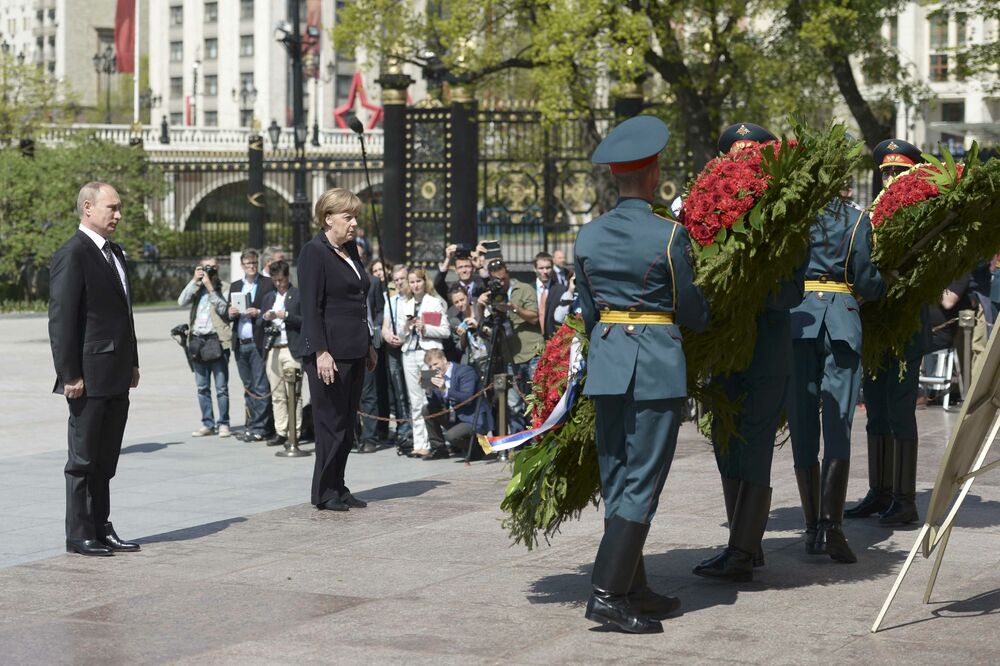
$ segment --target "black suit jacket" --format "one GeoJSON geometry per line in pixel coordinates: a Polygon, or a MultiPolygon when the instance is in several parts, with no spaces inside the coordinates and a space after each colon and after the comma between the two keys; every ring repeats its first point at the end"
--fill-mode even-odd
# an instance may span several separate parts
{"type": "MultiPolygon", "coordinates": [[[[447,271],[439,271],[435,276],[433,280],[433,286],[439,295],[450,305],[451,301],[449,295],[450,290],[454,285],[460,282],[457,280],[451,283],[447,283],[447,271]]],[[[472,277],[472,288],[470,296],[470,301],[474,301],[478,296],[487,290],[487,286],[484,280],[478,275],[474,273],[472,277]]]]}
{"type": "Polygon", "coordinates": [[[381,328],[384,317],[385,306],[383,286],[380,280],[373,276],[368,276],[371,282],[367,297],[367,305],[369,310],[372,314],[372,319],[374,326],[374,330],[372,338],[372,345],[377,349],[382,346],[381,328]]]}
{"type": "MultiPolygon", "coordinates": [[[[54,393],[63,393],[64,383],[83,377],[86,396],[97,397],[119,395],[129,390],[133,368],[138,366],[137,347],[132,309],[117,273],[91,238],[80,230],[55,252],[50,264],[49,336],[56,375],[54,393]]],[[[124,268],[126,260],[120,246],[112,243],[112,252],[124,268]]],[[[131,287],[126,271],[126,283],[131,294],[131,287]]]]}
{"type": "Polygon", "coordinates": [[[553,281],[550,284],[546,301],[546,306],[544,315],[545,327],[545,338],[550,339],[560,324],[556,323],[554,318],[556,309],[559,305],[560,300],[567,290],[566,286],[553,281]]]}
{"type": "Polygon", "coordinates": [[[337,254],[323,232],[303,246],[298,259],[298,274],[303,316],[303,358],[326,351],[336,359],[358,359],[367,356],[372,341],[368,325],[368,310],[367,297],[371,283],[362,263],[354,242],[344,243],[344,250],[352,259],[361,277],[337,254]]]}
{"type": "MultiPolygon", "coordinates": [[[[290,285],[284,299],[284,309],[288,313],[284,321],[289,350],[295,360],[301,360],[303,347],[301,335],[302,320],[301,299],[299,290],[290,285]]],[[[262,314],[273,309],[278,293],[276,289],[265,294],[261,307],[262,314]]],[[[256,319],[255,326],[261,328],[261,338],[263,338],[263,329],[266,323],[262,315],[256,319]]]]}
{"type": "MultiPolygon", "coordinates": [[[[273,282],[269,277],[258,274],[257,280],[258,284],[252,300],[247,303],[247,307],[253,307],[265,312],[262,306],[264,297],[275,289],[273,282]]],[[[259,324],[260,316],[253,320],[253,340],[259,351],[263,352],[263,327],[259,324]]],[[[232,328],[233,334],[232,345],[235,350],[240,345],[238,328],[239,322],[239,317],[229,317],[227,312],[227,319],[232,322],[232,328]]],[[[230,287],[230,294],[242,292],[245,281],[241,279],[232,283],[230,287]]]]}

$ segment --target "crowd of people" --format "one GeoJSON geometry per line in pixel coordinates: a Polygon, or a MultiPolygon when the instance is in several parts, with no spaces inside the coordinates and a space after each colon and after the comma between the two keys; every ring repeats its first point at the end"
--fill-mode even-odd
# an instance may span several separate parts
{"type": "MultiPolygon", "coordinates": [[[[365,262],[368,287],[365,306],[371,318],[375,367],[364,371],[353,443],[359,453],[371,453],[386,445],[412,457],[427,460],[455,456],[483,457],[475,435],[514,431],[525,428],[525,396],[532,391],[531,380],[544,344],[575,306],[575,279],[563,251],[541,252],[533,260],[535,279],[529,284],[512,277],[503,259],[486,260],[484,246],[468,249],[450,244],[432,280],[425,269],[400,265],[387,267],[379,258],[365,262]],[[508,373],[513,383],[507,394],[507,422],[500,424],[493,394],[480,397],[482,386],[495,373],[508,373]]],[[[241,252],[242,277],[229,284],[221,279],[219,260],[211,255],[201,258],[178,298],[178,306],[189,308],[187,351],[194,376],[202,424],[191,433],[193,437],[232,437],[274,446],[289,446],[289,386],[296,387],[295,431],[301,440],[303,405],[311,396],[302,392],[303,311],[301,291],[292,283],[292,269],[282,248],[272,246],[260,251],[248,247],[241,252]],[[232,430],[230,417],[229,372],[231,357],[235,357],[247,415],[243,430],[232,430]]],[[[371,253],[366,244],[355,239],[359,262],[371,253]]]]}

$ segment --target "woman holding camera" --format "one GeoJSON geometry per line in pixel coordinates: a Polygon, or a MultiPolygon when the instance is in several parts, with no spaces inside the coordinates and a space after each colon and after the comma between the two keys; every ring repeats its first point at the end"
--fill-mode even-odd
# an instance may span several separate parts
{"type": "Polygon", "coordinates": [[[354,442],[355,426],[365,370],[375,368],[376,356],[371,343],[373,328],[366,300],[370,282],[354,241],[357,228],[356,216],[363,207],[358,197],[348,190],[336,188],[324,192],[315,205],[315,221],[322,231],[302,247],[299,257],[299,278],[302,314],[302,365],[309,382],[315,431],[315,459],[311,501],[318,509],[340,511],[368,506],[365,502],[354,497],[345,484],[346,461],[354,442]]]}
{"type": "Polygon", "coordinates": [[[226,298],[220,294],[228,293],[228,286],[218,278],[218,260],[214,257],[204,257],[194,271],[193,279],[185,286],[178,299],[178,306],[190,306],[188,352],[195,378],[202,423],[200,428],[192,432],[193,437],[202,437],[216,433],[221,437],[230,437],[229,402],[228,388],[229,378],[229,360],[232,336],[232,328],[224,318],[228,308],[226,298]],[[216,420],[213,411],[211,383],[214,377],[220,418],[216,420]]]}
{"type": "Polygon", "coordinates": [[[407,276],[408,293],[400,308],[400,315],[403,319],[402,350],[404,373],[410,405],[413,431],[413,451],[411,457],[427,458],[433,456],[423,416],[423,410],[427,402],[425,391],[421,383],[421,371],[428,369],[423,357],[428,349],[443,349],[443,341],[451,336],[446,316],[444,304],[432,291],[433,287],[424,269],[411,269],[407,276]]]}

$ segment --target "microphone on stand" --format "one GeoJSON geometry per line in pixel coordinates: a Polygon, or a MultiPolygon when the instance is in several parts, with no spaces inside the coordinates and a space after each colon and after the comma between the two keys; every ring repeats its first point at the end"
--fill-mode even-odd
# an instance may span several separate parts
{"type": "Polygon", "coordinates": [[[380,231],[380,227],[374,202],[374,194],[368,165],[366,147],[364,136],[364,125],[355,115],[349,119],[348,125],[351,130],[358,135],[361,147],[363,166],[369,193],[371,213],[375,230],[376,239],[378,243],[378,259],[382,264],[384,277],[382,283],[386,304],[389,310],[390,319],[394,332],[396,329],[395,314],[390,306],[389,280],[391,277],[384,256],[384,248],[380,231]]]}

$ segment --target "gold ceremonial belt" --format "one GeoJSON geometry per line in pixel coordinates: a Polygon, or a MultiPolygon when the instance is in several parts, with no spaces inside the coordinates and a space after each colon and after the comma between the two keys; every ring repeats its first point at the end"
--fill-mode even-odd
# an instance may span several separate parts
{"type": "Polygon", "coordinates": [[[846,283],[815,280],[805,280],[804,285],[805,291],[810,292],[852,293],[850,288],[846,283]]]}
{"type": "Polygon", "coordinates": [[[665,325],[674,323],[674,317],[672,313],[654,312],[619,311],[604,310],[600,312],[600,322],[614,324],[654,324],[665,325]]]}

